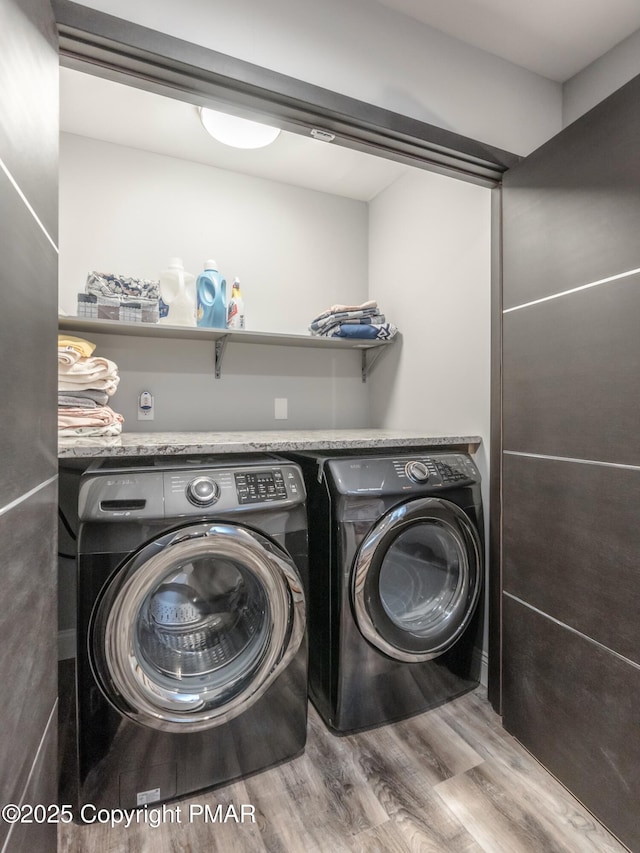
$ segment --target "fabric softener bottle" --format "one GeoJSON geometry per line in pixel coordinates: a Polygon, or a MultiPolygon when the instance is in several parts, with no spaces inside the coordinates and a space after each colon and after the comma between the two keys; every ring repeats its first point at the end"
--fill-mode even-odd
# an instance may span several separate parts
{"type": "Polygon", "coordinates": [[[228,304],[227,319],[227,328],[238,329],[245,329],[245,318],[244,301],[241,294],[240,287],[240,280],[236,277],[233,283],[231,297],[228,304]]]}
{"type": "Polygon", "coordinates": [[[227,311],[226,298],[226,281],[217,269],[217,264],[215,260],[206,260],[204,271],[198,276],[196,284],[197,294],[197,325],[201,327],[216,328],[226,328],[227,311]]]}

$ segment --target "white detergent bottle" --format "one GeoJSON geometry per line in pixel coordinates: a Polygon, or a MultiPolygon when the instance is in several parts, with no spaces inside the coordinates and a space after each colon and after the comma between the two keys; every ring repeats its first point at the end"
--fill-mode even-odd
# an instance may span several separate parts
{"type": "Polygon", "coordinates": [[[171,258],[167,269],[160,272],[160,294],[163,301],[168,307],[168,314],[159,320],[160,323],[179,326],[196,326],[196,296],[195,277],[184,270],[181,258],[171,258]]]}
{"type": "Polygon", "coordinates": [[[244,301],[241,294],[240,287],[240,281],[237,276],[233,282],[231,297],[228,304],[227,317],[227,328],[234,329],[245,329],[245,314],[244,301]]]}

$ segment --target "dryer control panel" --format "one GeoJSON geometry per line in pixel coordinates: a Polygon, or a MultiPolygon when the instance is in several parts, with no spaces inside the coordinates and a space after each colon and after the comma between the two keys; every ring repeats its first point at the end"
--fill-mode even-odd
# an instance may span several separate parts
{"type": "Polygon", "coordinates": [[[476,484],[481,482],[480,474],[470,455],[460,452],[435,452],[418,453],[399,456],[369,456],[328,459],[324,461],[331,474],[332,480],[340,494],[372,494],[433,493],[444,489],[476,484]]]}
{"type": "Polygon", "coordinates": [[[464,454],[449,454],[441,456],[420,456],[415,459],[394,461],[394,466],[400,479],[405,475],[413,482],[421,484],[426,483],[448,485],[479,480],[479,474],[476,467],[470,458],[464,454]]]}

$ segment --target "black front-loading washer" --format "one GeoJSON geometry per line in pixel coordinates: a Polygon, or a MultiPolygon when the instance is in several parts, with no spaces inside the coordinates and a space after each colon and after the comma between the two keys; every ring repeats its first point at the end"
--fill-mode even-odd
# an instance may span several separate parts
{"type": "Polygon", "coordinates": [[[442,704],[478,686],[481,663],[483,566],[483,524],[480,475],[472,458],[464,452],[410,451],[366,455],[309,453],[292,455],[304,471],[308,499],[310,571],[309,575],[310,697],[327,725],[336,733],[352,732],[399,720],[442,704]]]}
{"type": "Polygon", "coordinates": [[[298,755],[305,747],[307,710],[307,652],[305,587],[307,566],[305,492],[301,472],[295,464],[276,457],[104,460],[80,477],[78,504],[77,752],[79,805],[125,809],[172,799],[251,774],[298,755]]]}

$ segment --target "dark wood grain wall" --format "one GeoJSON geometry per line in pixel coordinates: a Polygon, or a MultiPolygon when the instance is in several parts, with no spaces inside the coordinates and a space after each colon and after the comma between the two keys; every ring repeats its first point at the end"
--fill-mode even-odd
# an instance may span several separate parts
{"type": "MultiPolygon", "coordinates": [[[[3,300],[0,315],[0,388],[3,451],[0,455],[0,540],[3,558],[0,567],[0,681],[3,696],[0,713],[0,802],[4,805],[53,804],[57,803],[56,710],[57,697],[56,548],[57,457],[56,453],[57,202],[58,92],[57,40],[52,12],[48,0],[3,0],[0,69],[0,285],[3,300]]],[[[8,851],[37,850],[46,852],[56,850],[56,826],[52,823],[10,823],[0,820],[0,849],[8,851]]]]}
{"type": "Polygon", "coordinates": [[[503,437],[502,706],[505,726],[632,850],[640,850],[640,738],[637,731],[640,702],[640,217],[640,76],[584,116],[507,174],[503,186],[503,437]]]}

